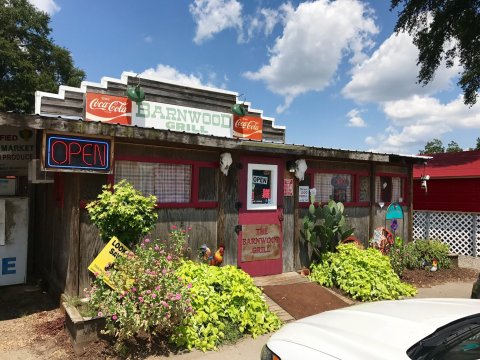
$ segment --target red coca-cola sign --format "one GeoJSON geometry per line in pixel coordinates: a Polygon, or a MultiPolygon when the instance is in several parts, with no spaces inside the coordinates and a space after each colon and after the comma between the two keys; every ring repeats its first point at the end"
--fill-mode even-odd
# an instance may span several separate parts
{"type": "Polygon", "coordinates": [[[131,102],[128,98],[95,93],[86,93],[86,112],[85,121],[99,121],[107,123],[121,124],[126,125],[131,125],[131,109],[132,107],[131,102]]]}
{"type": "Polygon", "coordinates": [[[238,138],[242,138],[254,140],[262,141],[262,137],[263,121],[260,117],[244,116],[240,117],[235,115],[234,117],[233,135],[238,138]]]}

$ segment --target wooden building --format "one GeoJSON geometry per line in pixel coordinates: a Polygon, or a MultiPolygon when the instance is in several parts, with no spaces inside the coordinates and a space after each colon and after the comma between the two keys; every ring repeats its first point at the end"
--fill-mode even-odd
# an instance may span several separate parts
{"type": "Polygon", "coordinates": [[[124,73],[120,79],[103,78],[100,84],[84,83],[81,88],[61,87],[58,94],[37,93],[36,116],[0,112],[0,130],[15,133],[25,131],[34,133],[34,157],[30,162],[30,183],[26,177],[26,168],[19,172],[0,167],[0,176],[15,178],[17,182],[15,196],[22,195],[29,200],[28,265],[30,273],[42,276],[55,291],[80,296],[91,280],[87,267],[103,245],[85,210],[85,203],[96,198],[104,184],[126,179],[142,192],[158,196],[158,223],[152,237],[164,238],[171,226],[181,224],[192,228],[189,240],[193,252],[205,243],[213,249],[222,242],[225,246],[224,263],[238,266],[253,275],[266,275],[296,270],[309,263],[309,252],[299,235],[308,202],[309,189],[316,188],[316,201],[326,202],[331,198],[345,203],[349,222],[356,228],[355,235],[366,244],[377,226],[385,226],[385,212],[389,202],[400,202],[406,215],[400,235],[408,239],[411,233],[411,197],[413,165],[422,161],[418,157],[302,146],[285,144],[285,128],[274,124],[274,120],[245,104],[246,115],[232,115],[232,106],[240,104],[236,93],[217,89],[190,87],[170,82],[136,78],[134,74],[124,73]],[[131,91],[139,82],[145,93],[145,101],[136,104],[125,97],[128,85],[131,91]],[[299,167],[303,164],[308,165],[302,181],[299,167]]]}

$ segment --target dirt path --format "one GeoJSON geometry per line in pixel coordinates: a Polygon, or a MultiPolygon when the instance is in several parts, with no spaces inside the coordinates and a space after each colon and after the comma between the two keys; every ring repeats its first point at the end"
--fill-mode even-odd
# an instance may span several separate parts
{"type": "Polygon", "coordinates": [[[62,359],[73,359],[75,358],[68,336],[64,330],[64,320],[63,313],[58,309],[55,310],[45,311],[21,317],[16,319],[4,320],[0,322],[0,355],[0,359],[11,360],[19,359],[20,360],[49,359],[53,360],[62,359]]]}

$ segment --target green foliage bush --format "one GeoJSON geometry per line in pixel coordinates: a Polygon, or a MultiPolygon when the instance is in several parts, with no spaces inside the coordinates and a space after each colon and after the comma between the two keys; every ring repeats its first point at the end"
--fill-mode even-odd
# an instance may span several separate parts
{"type": "Polygon", "coordinates": [[[176,274],[192,285],[191,293],[192,305],[194,311],[193,316],[186,319],[173,338],[174,343],[179,347],[196,348],[204,351],[214,349],[229,338],[236,329],[242,334],[250,334],[254,337],[258,335],[273,331],[280,327],[281,322],[277,316],[269,311],[268,307],[263,298],[261,290],[256,287],[249,275],[233,266],[219,267],[185,261],[176,274]]]}
{"type": "Polygon", "coordinates": [[[86,290],[90,298],[89,303],[90,307],[95,310],[99,317],[106,316],[106,328],[104,332],[113,335],[118,338],[120,344],[124,341],[132,338],[144,332],[151,337],[157,335],[167,336],[173,333],[176,329],[193,311],[191,306],[190,293],[191,284],[184,281],[176,275],[176,270],[179,266],[181,260],[176,254],[165,251],[165,244],[147,239],[135,248],[135,252],[129,252],[124,256],[118,257],[112,267],[106,274],[113,285],[113,289],[105,284],[101,275],[96,278],[90,291],[86,290]]]}
{"type": "Polygon", "coordinates": [[[399,278],[395,273],[392,268],[388,257],[381,254],[378,250],[371,248],[363,250],[352,244],[337,246],[337,253],[327,253],[322,262],[312,266],[312,271],[310,278],[321,285],[329,287],[338,287],[349,295],[354,299],[365,301],[392,299],[398,299],[403,297],[415,295],[416,289],[411,285],[401,282],[399,278]]]}
{"type": "Polygon", "coordinates": [[[447,269],[451,267],[451,262],[448,256],[449,252],[449,245],[437,240],[417,240],[417,241],[408,243],[405,247],[404,252],[404,258],[405,266],[410,269],[416,269],[423,268],[425,263],[431,264],[435,258],[438,262],[438,269],[447,269]]]}
{"type": "Polygon", "coordinates": [[[113,186],[109,185],[103,186],[103,191],[98,195],[97,199],[86,206],[88,212],[92,223],[96,225],[104,242],[108,242],[115,235],[121,242],[130,247],[138,242],[141,237],[149,233],[155,226],[158,215],[155,211],[156,200],[155,196],[144,196],[125,180],[123,180],[113,186]]]}

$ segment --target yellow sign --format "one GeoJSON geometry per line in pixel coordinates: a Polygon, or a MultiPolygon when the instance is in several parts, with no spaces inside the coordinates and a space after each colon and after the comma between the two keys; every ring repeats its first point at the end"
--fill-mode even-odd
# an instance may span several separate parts
{"type": "Polygon", "coordinates": [[[88,267],[88,270],[92,272],[97,275],[103,275],[103,278],[106,284],[113,288],[113,284],[111,283],[106,275],[107,268],[114,262],[116,258],[124,254],[128,251],[130,251],[128,247],[126,246],[115,237],[112,238],[88,267]]]}

